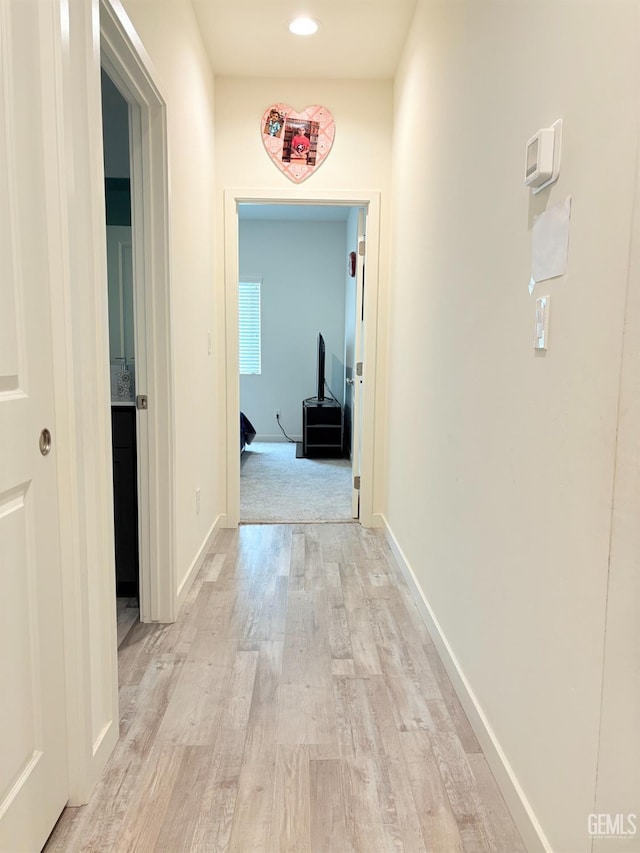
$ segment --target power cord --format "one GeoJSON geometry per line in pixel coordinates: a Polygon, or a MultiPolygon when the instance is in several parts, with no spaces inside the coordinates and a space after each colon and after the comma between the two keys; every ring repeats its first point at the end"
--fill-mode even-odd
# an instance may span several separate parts
{"type": "Polygon", "coordinates": [[[279,414],[276,414],[276,419],[279,427],[286,438],[290,443],[296,443],[295,440],[289,437],[286,432],[282,426],[280,422],[280,418],[279,414]]]}

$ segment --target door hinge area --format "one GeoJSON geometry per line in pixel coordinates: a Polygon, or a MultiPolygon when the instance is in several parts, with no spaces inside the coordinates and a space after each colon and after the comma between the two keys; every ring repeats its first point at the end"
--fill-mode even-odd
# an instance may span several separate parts
{"type": "Polygon", "coordinates": [[[358,475],[353,477],[353,488],[356,490],[360,490],[361,484],[361,477],[358,475]]]}

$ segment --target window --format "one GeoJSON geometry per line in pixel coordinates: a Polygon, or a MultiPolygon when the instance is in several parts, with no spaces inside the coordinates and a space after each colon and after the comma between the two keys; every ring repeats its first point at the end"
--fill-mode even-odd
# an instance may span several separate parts
{"type": "Polygon", "coordinates": [[[240,374],[261,374],[261,320],[260,316],[261,306],[260,297],[261,279],[240,281],[239,286],[239,364],[240,374]]]}

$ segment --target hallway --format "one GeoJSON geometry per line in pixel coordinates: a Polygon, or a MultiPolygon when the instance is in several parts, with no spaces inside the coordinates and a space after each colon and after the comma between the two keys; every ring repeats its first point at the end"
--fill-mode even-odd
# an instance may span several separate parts
{"type": "Polygon", "coordinates": [[[220,531],[178,619],[174,625],[137,624],[126,638],[119,652],[121,738],[88,807],[66,809],[45,851],[219,851],[315,853],[376,853],[384,851],[500,851],[520,853],[524,848],[466,718],[381,533],[352,524],[248,526],[220,531]]]}

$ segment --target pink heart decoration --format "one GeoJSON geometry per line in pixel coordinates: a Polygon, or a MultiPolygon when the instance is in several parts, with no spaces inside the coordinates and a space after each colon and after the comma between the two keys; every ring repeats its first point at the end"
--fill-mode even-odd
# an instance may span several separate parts
{"type": "Polygon", "coordinates": [[[335,137],[335,122],[329,110],[322,106],[316,105],[310,106],[301,112],[297,112],[287,105],[282,103],[270,106],[262,116],[261,131],[264,146],[275,165],[292,181],[300,183],[310,176],[319,166],[329,154],[335,137]]]}

